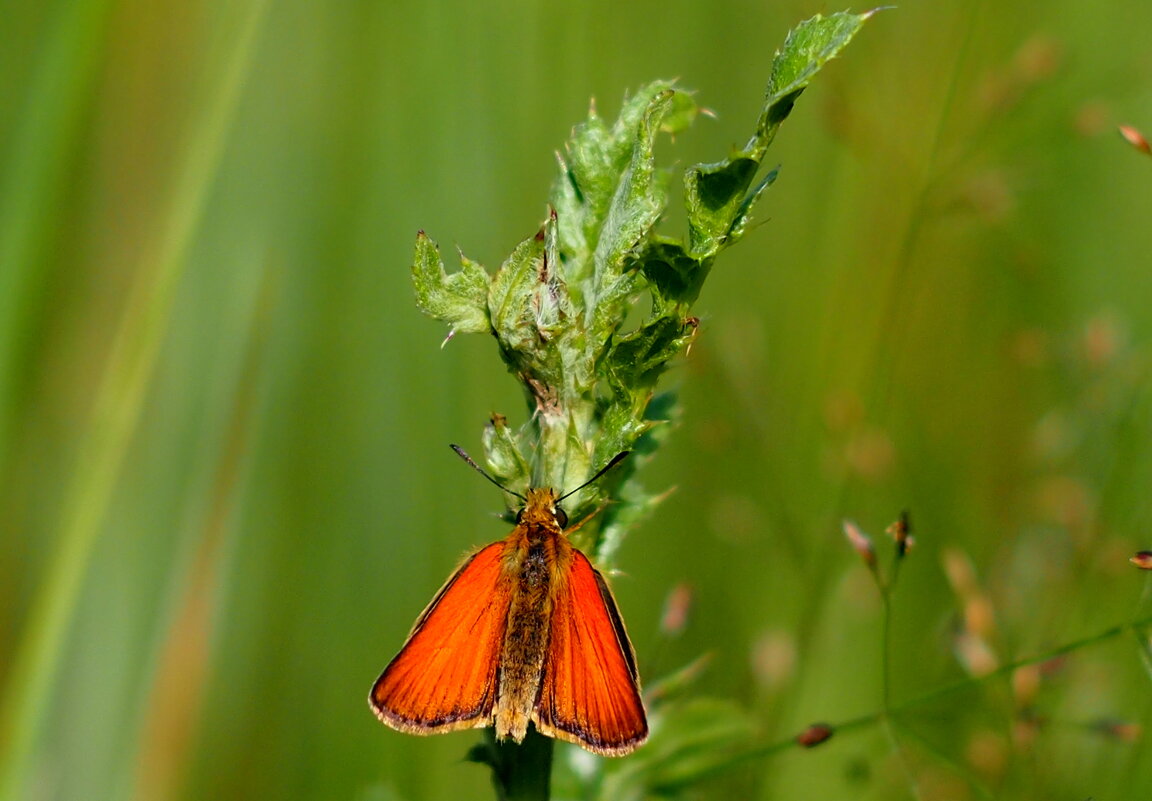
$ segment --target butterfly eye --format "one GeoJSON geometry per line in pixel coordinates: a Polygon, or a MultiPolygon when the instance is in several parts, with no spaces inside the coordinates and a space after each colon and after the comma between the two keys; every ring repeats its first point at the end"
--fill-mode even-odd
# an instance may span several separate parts
{"type": "Polygon", "coordinates": [[[554,516],[558,525],[562,528],[566,527],[568,523],[568,517],[565,511],[558,506],[554,508],[554,516]]]}
{"type": "Polygon", "coordinates": [[[515,523],[518,524],[522,523],[522,518],[525,510],[522,508],[517,511],[515,518],[515,523]]]}

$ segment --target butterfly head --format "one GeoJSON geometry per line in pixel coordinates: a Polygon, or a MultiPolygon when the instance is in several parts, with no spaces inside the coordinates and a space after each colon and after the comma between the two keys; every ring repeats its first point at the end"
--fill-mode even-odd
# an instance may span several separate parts
{"type": "Polygon", "coordinates": [[[556,492],[550,488],[532,488],[527,491],[524,505],[517,514],[516,519],[517,524],[533,526],[534,525],[555,526],[562,529],[568,524],[568,518],[566,513],[559,503],[559,499],[556,492]]]}

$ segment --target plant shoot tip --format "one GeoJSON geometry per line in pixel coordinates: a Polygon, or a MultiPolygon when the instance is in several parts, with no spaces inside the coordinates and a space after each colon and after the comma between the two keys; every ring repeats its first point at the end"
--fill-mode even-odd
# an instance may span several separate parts
{"type": "Polygon", "coordinates": [[[1137,129],[1133,126],[1127,125],[1120,125],[1117,130],[1123,138],[1135,149],[1147,155],[1152,155],[1152,146],[1144,135],[1137,129]]]}
{"type": "Polygon", "coordinates": [[[1131,557],[1129,561],[1141,570],[1152,570],[1152,551],[1146,550],[1141,550],[1131,557]]]}

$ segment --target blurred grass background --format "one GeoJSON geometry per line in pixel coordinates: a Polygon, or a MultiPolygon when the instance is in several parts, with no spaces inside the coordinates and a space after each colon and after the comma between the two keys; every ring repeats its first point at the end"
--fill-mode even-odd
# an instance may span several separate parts
{"type": "MultiPolygon", "coordinates": [[[[444,331],[415,311],[407,272],[416,230],[493,267],[542,221],[558,149],[593,97],[611,119],[625,89],[676,76],[717,113],[663,148],[671,165],[717,158],[752,129],[773,51],[791,25],[827,7],[808,2],[529,3],[57,0],[4,4],[0,80],[0,790],[9,799],[484,799],[492,795],[484,769],[460,761],[476,734],[414,739],[383,728],[363,698],[461,552],[507,533],[488,516],[502,500],[445,448],[451,440],[478,452],[479,430],[493,410],[523,421],[523,401],[486,337],[460,337],[441,350],[444,331]]],[[[768,158],[784,171],[759,208],[762,224],[720,262],[698,305],[702,334],[668,385],[681,390],[685,415],[646,481],[680,488],[623,548],[615,588],[649,681],[708,651],[715,659],[695,693],[735,700],[769,743],[819,720],[839,721],[879,708],[879,606],[874,588],[839,530],[845,516],[875,534],[909,507],[918,541],[896,591],[892,691],[895,702],[1130,619],[1145,583],[1125,559],[1151,543],[1152,165],[1114,135],[1119,121],[1152,130],[1152,5],[1062,0],[1046,4],[913,0],[875,18],[802,99],[768,158]],[[664,596],[680,581],[694,588],[691,624],[670,642],[657,629],[664,596]]],[[[904,768],[877,727],[744,766],[695,790],[698,798],[911,798],[910,768],[922,798],[1118,798],[1152,786],[1152,758],[1143,740],[1100,721],[1149,725],[1152,696],[1136,643],[1126,636],[1078,651],[1058,666],[944,697],[913,712],[904,768]]]]}

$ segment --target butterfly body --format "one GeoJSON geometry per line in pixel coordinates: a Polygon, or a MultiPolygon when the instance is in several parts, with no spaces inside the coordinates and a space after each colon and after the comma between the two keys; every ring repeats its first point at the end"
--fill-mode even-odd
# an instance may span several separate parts
{"type": "Polygon", "coordinates": [[[538,514],[535,508],[532,516],[522,515],[520,523],[504,542],[503,566],[509,581],[518,588],[511,595],[506,632],[501,653],[495,721],[496,736],[521,741],[525,735],[538,689],[548,643],[548,625],[554,604],[553,589],[570,559],[571,549],[553,515],[538,514]]]}
{"type": "Polygon", "coordinates": [[[586,557],[570,544],[563,530],[567,520],[552,489],[529,489],[515,528],[505,540],[486,546],[465,560],[419,617],[405,645],[376,681],[368,702],[384,723],[403,731],[425,734],[492,725],[498,738],[522,741],[531,722],[544,734],[580,744],[594,753],[617,755],[628,753],[647,738],[647,727],[633,651],[608,586],[586,557]]]}

